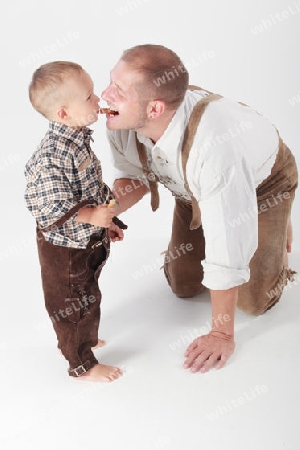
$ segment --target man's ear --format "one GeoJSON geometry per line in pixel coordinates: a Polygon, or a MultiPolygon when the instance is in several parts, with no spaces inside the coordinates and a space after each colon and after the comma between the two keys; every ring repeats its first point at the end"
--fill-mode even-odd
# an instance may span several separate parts
{"type": "Polygon", "coordinates": [[[149,102],[147,109],[147,114],[149,119],[152,119],[157,118],[164,113],[164,112],[166,108],[165,102],[161,100],[157,100],[149,102]]]}
{"type": "Polygon", "coordinates": [[[67,107],[61,106],[57,111],[57,116],[58,116],[60,120],[65,120],[68,116],[68,112],[66,108],[67,107]]]}

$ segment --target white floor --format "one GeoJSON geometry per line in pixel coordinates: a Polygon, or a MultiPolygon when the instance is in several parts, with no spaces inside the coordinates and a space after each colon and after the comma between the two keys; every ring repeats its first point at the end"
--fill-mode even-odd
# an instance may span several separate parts
{"type": "MultiPolygon", "coordinates": [[[[27,253],[19,251],[19,275],[16,285],[10,284],[11,295],[6,296],[0,345],[1,359],[5,364],[1,372],[1,423],[0,450],[88,449],[93,446],[107,450],[127,449],[134,450],[148,450],[219,449],[230,450],[299,449],[299,372],[300,368],[299,345],[300,288],[297,281],[285,291],[279,304],[265,315],[257,318],[238,312],[236,319],[236,351],[224,369],[211,371],[206,374],[193,374],[182,368],[184,351],[201,327],[208,327],[210,322],[210,301],[207,293],[196,298],[183,300],[175,297],[171,292],[159,267],[162,260],[160,253],[166,248],[171,217],[171,197],[162,192],[162,209],[154,214],[148,211],[148,197],[124,216],[130,227],[125,242],[114,244],[111,258],[102,274],[101,281],[103,296],[100,336],[107,340],[107,347],[97,350],[97,355],[103,363],[121,366],[125,372],[123,377],[108,385],[81,382],[67,377],[67,362],[57,353],[55,336],[44,308],[35,247],[31,242],[27,253]]],[[[291,256],[292,268],[300,270],[300,255],[299,234],[295,232],[295,250],[291,256]]],[[[3,280],[12,280],[11,269],[13,250],[10,246],[10,253],[2,265],[3,280]]],[[[299,216],[293,220],[299,225],[299,216]]]]}
{"type": "MultiPolygon", "coordinates": [[[[300,5],[298,0],[268,0],[253,2],[237,0],[187,0],[176,2],[165,0],[124,0],[108,1],[54,0],[40,2],[36,0],[12,0],[1,3],[1,104],[0,201],[1,206],[0,261],[1,292],[0,337],[0,450],[186,450],[300,450],[300,394],[299,383],[300,361],[300,278],[285,291],[279,304],[263,316],[255,318],[238,312],[236,318],[236,351],[224,369],[203,374],[192,374],[182,368],[184,351],[188,344],[210,320],[210,302],[207,294],[188,300],[180,300],[171,293],[160,267],[170,231],[173,201],[167,191],[162,191],[162,208],[151,214],[147,198],[124,216],[129,226],[125,242],[113,244],[111,257],[101,277],[103,297],[100,336],[107,340],[107,346],[96,353],[105,364],[120,365],[126,373],[120,380],[108,385],[82,383],[67,377],[67,363],[57,352],[55,335],[44,308],[34,235],[34,221],[24,206],[24,165],[47,130],[47,122],[30,106],[27,90],[33,71],[42,64],[54,60],[71,60],[83,65],[95,82],[95,91],[99,96],[109,82],[110,71],[125,49],[137,44],[152,43],[165,45],[179,54],[189,70],[191,83],[251,105],[274,123],[300,163],[299,140],[300,106],[299,77],[300,5]]],[[[102,161],[105,182],[112,176],[104,117],[95,126],[94,151],[102,161]]],[[[300,189],[293,210],[295,237],[290,266],[300,273],[300,189]]]]}

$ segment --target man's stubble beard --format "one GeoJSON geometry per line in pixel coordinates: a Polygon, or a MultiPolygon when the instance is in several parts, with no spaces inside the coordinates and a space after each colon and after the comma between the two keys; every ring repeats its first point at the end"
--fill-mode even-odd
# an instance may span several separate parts
{"type": "Polygon", "coordinates": [[[131,129],[132,130],[139,131],[144,128],[150,123],[150,119],[149,119],[147,114],[146,111],[149,100],[142,100],[139,109],[139,119],[138,123],[133,125],[131,129]]]}
{"type": "Polygon", "coordinates": [[[139,117],[137,122],[130,124],[129,122],[128,125],[123,128],[122,126],[122,129],[125,129],[135,131],[139,131],[146,127],[149,122],[150,124],[150,121],[145,110],[146,109],[141,109],[140,112],[139,117]]]}

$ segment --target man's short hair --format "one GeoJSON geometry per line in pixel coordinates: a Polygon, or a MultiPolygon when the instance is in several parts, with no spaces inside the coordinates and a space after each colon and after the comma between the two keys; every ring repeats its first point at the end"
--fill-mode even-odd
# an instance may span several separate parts
{"type": "Polygon", "coordinates": [[[31,82],[29,86],[29,96],[32,106],[43,115],[48,118],[51,113],[51,108],[55,101],[59,99],[61,92],[60,88],[68,77],[81,74],[84,70],[80,65],[73,62],[65,61],[53,61],[40,66],[33,74],[31,82]]]}
{"type": "Polygon", "coordinates": [[[121,60],[129,64],[135,70],[139,72],[143,75],[143,80],[140,85],[136,86],[136,90],[140,93],[142,97],[149,97],[145,100],[163,100],[167,107],[176,108],[180,105],[184,98],[189,82],[189,75],[187,70],[178,55],[173,51],[161,45],[149,44],[143,44],[125,50],[121,56],[121,60]]]}

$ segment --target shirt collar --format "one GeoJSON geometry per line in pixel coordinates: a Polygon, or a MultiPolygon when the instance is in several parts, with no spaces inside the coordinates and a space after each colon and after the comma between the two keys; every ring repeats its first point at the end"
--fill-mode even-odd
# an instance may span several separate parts
{"type": "Polygon", "coordinates": [[[49,128],[53,133],[58,135],[66,139],[73,141],[76,145],[80,146],[84,144],[90,144],[91,139],[93,142],[92,135],[94,131],[87,127],[83,127],[76,129],[63,124],[57,122],[51,121],[49,124],[49,128]]]}
{"type": "Polygon", "coordinates": [[[178,148],[178,146],[181,148],[184,132],[193,109],[197,102],[207,94],[203,91],[187,91],[184,99],[174,115],[170,123],[161,138],[157,141],[156,146],[166,151],[175,147],[178,148]]]}
{"type": "Polygon", "coordinates": [[[152,150],[158,148],[165,151],[168,155],[171,152],[177,151],[178,147],[181,148],[185,128],[187,124],[192,111],[197,102],[202,98],[207,95],[207,92],[202,90],[190,91],[188,90],[183,101],[176,111],[170,123],[161,137],[155,144],[148,138],[143,136],[137,132],[137,136],[140,142],[146,145],[147,148],[151,148],[152,150]]]}

